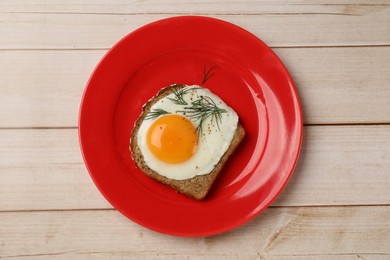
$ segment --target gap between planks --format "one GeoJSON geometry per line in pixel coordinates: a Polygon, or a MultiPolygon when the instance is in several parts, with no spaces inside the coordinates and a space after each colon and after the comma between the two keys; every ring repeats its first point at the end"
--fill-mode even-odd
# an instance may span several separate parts
{"type": "MultiPolygon", "coordinates": [[[[368,122],[366,123],[362,122],[364,123],[335,123],[315,124],[303,124],[304,127],[313,127],[311,126],[318,127],[333,127],[338,126],[342,127],[345,126],[386,126],[390,125],[390,122],[386,122],[372,123],[368,122]]],[[[54,127],[48,126],[41,126],[25,127],[21,126],[19,127],[0,127],[0,130],[65,130],[78,129],[78,126],[52,126],[54,127]]]]}
{"type": "MultiPolygon", "coordinates": [[[[325,48],[366,48],[364,47],[371,48],[376,47],[381,48],[386,47],[390,47],[390,44],[353,44],[349,45],[269,45],[267,46],[273,49],[300,49],[304,48],[308,49],[325,48]]],[[[95,50],[107,51],[111,49],[109,48],[92,48],[94,47],[88,48],[4,48],[0,47],[0,51],[97,51],[95,50]]]]}
{"type": "MultiPolygon", "coordinates": [[[[74,212],[97,211],[116,211],[117,209],[113,207],[109,207],[111,208],[86,208],[64,209],[42,209],[20,210],[0,210],[0,213],[19,213],[42,212],[74,212]]],[[[267,210],[268,208],[272,209],[289,208],[341,208],[364,207],[389,207],[390,205],[390,204],[354,204],[352,205],[311,205],[289,206],[269,206],[265,209],[263,210],[267,210]]]]}
{"type": "MultiPolygon", "coordinates": [[[[341,12],[276,12],[272,12],[246,11],[227,11],[223,12],[217,11],[210,11],[206,12],[202,11],[188,12],[188,10],[183,11],[173,11],[168,12],[154,11],[145,11],[137,12],[129,11],[125,12],[121,11],[117,12],[113,11],[109,12],[105,11],[86,12],[78,11],[14,11],[0,11],[0,13],[7,14],[49,14],[58,15],[56,14],[75,15],[220,15],[243,16],[273,15],[335,15],[354,16],[358,16],[358,14],[345,13],[341,12]]],[[[287,6],[311,6],[334,7],[340,7],[338,6],[347,7],[386,7],[390,6],[390,4],[386,3],[320,3],[316,4],[310,3],[288,3],[287,6]]]]}
{"type": "Polygon", "coordinates": [[[27,127],[20,126],[16,127],[0,127],[0,130],[61,130],[78,129],[78,126],[35,126],[27,127]]]}
{"type": "Polygon", "coordinates": [[[22,12],[24,11],[16,12],[11,12],[3,11],[5,12],[0,12],[0,14],[32,14],[55,15],[101,15],[122,16],[127,15],[125,16],[134,15],[132,16],[141,15],[164,15],[181,16],[179,15],[188,16],[215,16],[219,15],[240,16],[262,16],[273,15],[271,16],[279,15],[283,16],[290,15],[325,15],[348,16],[361,16],[358,14],[352,14],[332,12],[276,12],[254,13],[248,13],[226,12],[210,12],[206,13],[198,12],[191,13],[185,12],[150,12],[130,13],[122,12],[124,13],[117,12],[119,13],[91,12],[45,12],[35,11],[27,12],[29,11],[22,12]]]}

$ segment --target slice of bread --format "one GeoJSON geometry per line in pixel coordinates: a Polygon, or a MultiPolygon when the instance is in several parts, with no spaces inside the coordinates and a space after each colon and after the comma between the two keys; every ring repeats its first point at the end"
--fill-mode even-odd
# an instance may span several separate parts
{"type": "Polygon", "coordinates": [[[229,147],[213,170],[210,173],[196,176],[192,178],[184,180],[176,180],[170,179],[155,172],[146,165],[144,159],[137,142],[137,137],[139,128],[146,115],[149,113],[151,106],[159,100],[170,94],[175,90],[185,87],[187,85],[178,85],[180,84],[167,87],[159,91],[156,96],[147,102],[144,106],[141,114],[135,123],[131,136],[130,145],[130,149],[134,162],[139,169],[152,178],[164,184],[169,186],[175,190],[192,198],[198,200],[204,199],[212,186],[212,185],[230,156],[234,151],[245,136],[245,130],[239,122],[232,141],[229,147]]]}

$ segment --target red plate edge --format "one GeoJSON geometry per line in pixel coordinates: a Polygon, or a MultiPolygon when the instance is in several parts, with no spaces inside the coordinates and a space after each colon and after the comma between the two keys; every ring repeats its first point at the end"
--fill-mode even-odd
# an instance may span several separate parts
{"type": "Polygon", "coordinates": [[[287,80],[290,84],[294,93],[293,93],[298,106],[299,117],[296,119],[300,121],[299,137],[297,153],[291,168],[284,182],[275,194],[262,209],[258,210],[256,213],[241,219],[241,221],[236,222],[229,226],[225,226],[224,228],[214,229],[208,232],[194,233],[191,234],[178,232],[172,232],[163,229],[150,226],[137,219],[133,219],[120,209],[121,207],[115,204],[115,202],[111,201],[108,196],[99,186],[93,175],[87,162],[85,152],[83,146],[81,120],[84,100],[88,91],[88,87],[85,88],[81,100],[79,114],[79,129],[78,133],[80,146],[83,159],[93,181],[105,198],[120,212],[135,222],[152,230],[172,235],[187,236],[191,237],[198,236],[206,236],[218,234],[224,232],[241,225],[251,220],[267,208],[278,196],[282,191],[289,180],[299,159],[299,155],[301,150],[303,134],[303,121],[301,104],[299,99],[298,92],[292,79],[286,68],[278,56],[265,44],[261,40],[251,33],[242,28],[228,22],[218,19],[201,16],[178,16],[169,18],[161,19],[145,25],[135,30],[124,37],[113,46],[101,59],[93,71],[88,81],[86,86],[89,86],[94,74],[106,57],[110,55],[111,51],[125,39],[138,32],[146,27],[152,26],[162,21],[180,19],[207,19],[213,22],[225,23],[227,25],[233,27],[237,30],[241,30],[252,36],[255,40],[259,42],[273,54],[275,59],[277,59],[286,76],[287,80]]]}

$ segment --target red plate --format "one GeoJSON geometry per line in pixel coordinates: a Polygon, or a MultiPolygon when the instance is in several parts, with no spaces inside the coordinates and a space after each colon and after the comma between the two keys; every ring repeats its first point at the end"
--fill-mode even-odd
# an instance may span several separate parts
{"type": "Polygon", "coordinates": [[[85,163],[97,187],[112,205],[130,219],[150,229],[168,234],[184,236],[199,236],[212,235],[229,230],[252,219],[268,206],[279,194],[291,176],[299,154],[302,137],[302,119],[299,99],[292,80],[282,63],[269,47],[253,35],[241,28],[227,22],[211,18],[190,16],[165,19],[144,26],[123,38],[107,53],[97,66],[88,83],[82,100],[79,121],[79,137],[85,163]],[[130,133],[144,103],[157,93],[160,88],[176,83],[191,84],[201,84],[205,68],[213,67],[214,74],[204,85],[218,95],[237,112],[246,131],[245,139],[225,166],[207,198],[202,201],[194,201],[151,179],[138,170],[131,158],[129,147],[130,133]]]}

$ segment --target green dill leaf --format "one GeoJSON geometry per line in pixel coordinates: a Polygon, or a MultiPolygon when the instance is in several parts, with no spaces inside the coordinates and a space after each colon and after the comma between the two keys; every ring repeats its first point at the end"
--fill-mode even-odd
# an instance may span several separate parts
{"type": "Polygon", "coordinates": [[[188,105],[188,103],[184,100],[184,96],[188,91],[188,89],[182,88],[172,91],[174,92],[175,98],[167,98],[170,100],[175,104],[180,105],[188,105]]]}
{"type": "Polygon", "coordinates": [[[219,125],[222,121],[222,114],[227,112],[225,109],[219,108],[211,98],[206,96],[200,96],[200,98],[192,102],[190,106],[184,107],[184,110],[175,111],[184,114],[192,120],[198,123],[196,128],[196,132],[198,132],[198,135],[202,135],[203,129],[203,124],[205,120],[211,117],[211,122],[215,122],[220,131],[220,127],[219,125]]]}
{"type": "Polygon", "coordinates": [[[154,119],[155,119],[160,116],[165,114],[169,114],[170,113],[162,109],[153,109],[153,111],[151,111],[145,116],[145,120],[154,119]]]}
{"type": "Polygon", "coordinates": [[[184,100],[184,96],[189,92],[200,88],[198,87],[193,87],[191,88],[183,88],[175,89],[173,92],[173,94],[176,96],[173,98],[167,98],[170,100],[175,104],[178,105],[182,105],[184,106],[189,104],[184,100]]]}
{"type": "Polygon", "coordinates": [[[216,66],[217,65],[212,65],[214,66],[211,66],[207,71],[206,66],[204,66],[203,77],[201,84],[203,84],[207,82],[215,73],[211,71],[213,71],[213,70],[216,66]]]}

